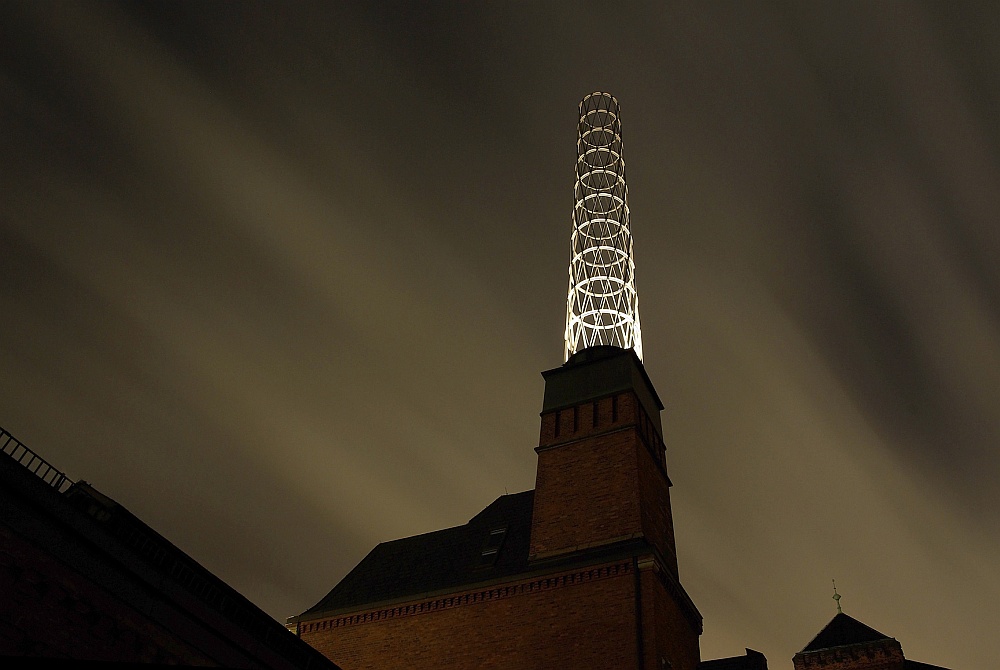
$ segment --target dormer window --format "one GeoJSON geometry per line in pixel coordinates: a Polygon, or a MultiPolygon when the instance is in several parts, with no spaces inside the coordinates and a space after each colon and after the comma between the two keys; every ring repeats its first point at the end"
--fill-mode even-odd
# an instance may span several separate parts
{"type": "Polygon", "coordinates": [[[508,527],[498,527],[490,530],[482,545],[481,554],[479,564],[480,567],[492,566],[496,560],[505,538],[508,527]]]}

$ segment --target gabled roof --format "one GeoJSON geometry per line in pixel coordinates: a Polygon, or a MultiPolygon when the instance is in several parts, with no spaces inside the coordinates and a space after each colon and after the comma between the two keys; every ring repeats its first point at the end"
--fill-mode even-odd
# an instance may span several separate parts
{"type": "Polygon", "coordinates": [[[379,544],[325,597],[301,616],[387,601],[434,592],[469,584],[485,582],[527,571],[534,490],[500,497],[464,525],[379,544]]]}
{"type": "Polygon", "coordinates": [[[801,652],[808,652],[835,647],[884,640],[893,639],[840,611],[801,652]]]}

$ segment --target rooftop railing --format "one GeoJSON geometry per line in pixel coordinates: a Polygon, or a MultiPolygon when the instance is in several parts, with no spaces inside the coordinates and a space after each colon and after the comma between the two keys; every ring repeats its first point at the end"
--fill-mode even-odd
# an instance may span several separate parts
{"type": "Polygon", "coordinates": [[[73,485],[73,481],[42,458],[0,426],[0,451],[16,461],[59,492],[63,492],[73,485]]]}

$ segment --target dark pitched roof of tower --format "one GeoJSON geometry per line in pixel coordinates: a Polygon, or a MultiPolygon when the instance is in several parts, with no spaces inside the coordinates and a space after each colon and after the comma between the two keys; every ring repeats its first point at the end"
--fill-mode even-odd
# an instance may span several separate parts
{"type": "Polygon", "coordinates": [[[464,525],[379,544],[329,593],[302,615],[338,610],[364,604],[371,604],[487,581],[527,571],[534,490],[500,497],[464,525]]]}
{"type": "Polygon", "coordinates": [[[883,640],[892,639],[840,611],[813,639],[801,652],[808,652],[835,647],[883,640]]]}

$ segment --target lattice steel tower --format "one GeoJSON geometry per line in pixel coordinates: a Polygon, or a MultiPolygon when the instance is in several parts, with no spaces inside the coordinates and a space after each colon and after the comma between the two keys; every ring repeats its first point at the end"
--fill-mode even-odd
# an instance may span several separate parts
{"type": "Polygon", "coordinates": [[[633,244],[630,228],[618,100],[608,93],[596,92],[585,97],[579,105],[575,198],[567,306],[564,360],[583,349],[598,345],[612,345],[627,349],[632,348],[642,360],[642,347],[637,295],[634,280],[633,244]]]}

